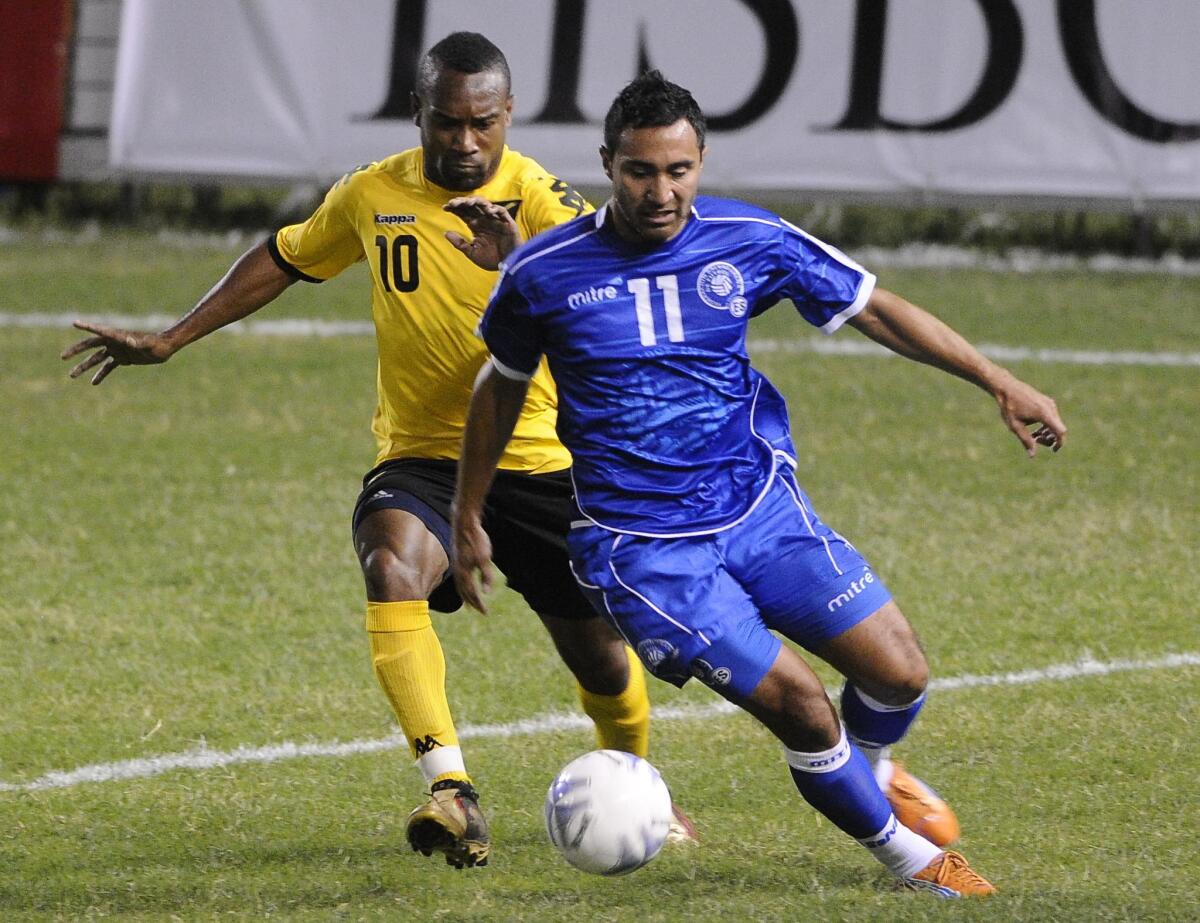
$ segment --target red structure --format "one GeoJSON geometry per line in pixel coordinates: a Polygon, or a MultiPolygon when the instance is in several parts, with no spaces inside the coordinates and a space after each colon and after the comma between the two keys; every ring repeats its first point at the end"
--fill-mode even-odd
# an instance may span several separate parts
{"type": "Polygon", "coordinates": [[[0,0],[0,95],[0,181],[50,181],[57,178],[59,134],[62,129],[68,41],[71,25],[71,3],[67,0],[0,0]]]}

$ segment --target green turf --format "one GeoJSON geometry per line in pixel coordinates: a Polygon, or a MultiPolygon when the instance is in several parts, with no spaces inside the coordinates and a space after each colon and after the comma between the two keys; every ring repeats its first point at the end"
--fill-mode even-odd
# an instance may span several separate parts
{"type": "MultiPolygon", "coordinates": [[[[971,859],[1003,888],[996,901],[951,905],[891,891],[884,875],[795,796],[774,742],[740,715],[658,723],[653,756],[702,831],[701,850],[666,853],[645,870],[614,882],[576,874],[555,857],[541,832],[540,803],[553,770],[591,744],[586,731],[468,741],[467,753],[494,824],[496,855],[490,868],[458,874],[403,849],[401,821],[423,788],[399,750],[341,758],[312,758],[0,795],[0,919],[183,918],[534,920],[836,919],[841,920],[1192,920],[1200,903],[1194,805],[1200,803],[1200,676],[1194,667],[938,693],[906,746],[910,765],[958,806],[971,859]]],[[[359,577],[349,543],[348,511],[373,452],[367,431],[374,386],[373,346],[367,338],[297,339],[214,336],[157,369],[121,369],[99,388],[67,379],[58,355],[70,332],[0,328],[0,783],[30,782],[53,770],[209,748],[386,738],[394,724],[366,662],[359,577]]],[[[788,396],[801,452],[801,479],[824,516],[866,551],[919,629],[937,676],[1012,672],[1090,657],[1107,660],[1200,651],[1197,369],[1021,363],[1013,369],[1056,397],[1072,430],[1064,453],[1027,461],[981,392],[903,360],[769,353],[758,362],[788,396]]],[[[974,339],[1008,346],[1200,351],[1200,280],[1123,276],[884,271],[880,282],[926,304],[974,339]]],[[[0,245],[0,312],[179,313],[209,286],[236,252],[219,246],[192,250],[132,235],[52,251],[32,244],[0,245]]],[[[505,591],[492,616],[438,616],[459,724],[499,723],[573,708],[573,690],[535,621],[505,591]]],[[[298,286],[263,316],[366,318],[363,278],[351,276],[324,286],[298,286]]],[[[791,312],[780,307],[754,323],[755,337],[810,336],[791,312]]],[[[709,703],[707,690],[651,684],[655,704],[709,703]]]]}

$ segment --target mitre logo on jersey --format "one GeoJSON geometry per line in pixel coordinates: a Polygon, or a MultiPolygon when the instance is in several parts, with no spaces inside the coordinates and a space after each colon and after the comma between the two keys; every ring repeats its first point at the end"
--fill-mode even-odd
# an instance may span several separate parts
{"type": "Polygon", "coordinates": [[[414,214],[388,214],[376,213],[374,217],[376,224],[390,225],[403,224],[415,224],[418,217],[414,214]]]}
{"type": "Polygon", "coordinates": [[[716,261],[706,265],[699,273],[696,286],[697,292],[703,302],[714,309],[729,310],[733,317],[743,317],[748,309],[748,303],[744,295],[745,287],[743,278],[739,270],[727,261],[716,261]]]}
{"type": "Polygon", "coordinates": [[[588,289],[570,294],[567,299],[568,307],[572,309],[588,304],[594,304],[616,299],[619,293],[618,289],[612,285],[591,286],[588,289]]]}

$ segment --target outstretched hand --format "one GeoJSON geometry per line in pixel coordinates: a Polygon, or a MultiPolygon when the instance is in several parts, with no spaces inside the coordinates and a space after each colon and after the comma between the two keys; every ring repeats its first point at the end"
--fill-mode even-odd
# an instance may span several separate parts
{"type": "Polygon", "coordinates": [[[464,602],[481,613],[487,614],[487,607],[483,597],[494,588],[495,572],[492,563],[492,547],[489,537],[478,521],[468,522],[459,521],[456,516],[453,531],[453,548],[451,571],[458,591],[464,602]]]}
{"type": "Polygon", "coordinates": [[[506,208],[480,196],[466,196],[452,199],[444,206],[445,210],[454,214],[466,224],[474,236],[471,240],[454,231],[447,231],[445,236],[453,245],[482,269],[496,271],[500,264],[521,242],[520,231],[512,216],[506,208]]]}
{"type": "Polygon", "coordinates": [[[1057,453],[1065,443],[1067,428],[1059,415],[1055,401],[1019,379],[1013,379],[995,393],[1001,416],[1007,426],[1023,444],[1029,457],[1034,457],[1039,445],[1047,447],[1057,453]],[[1036,424],[1036,429],[1029,429],[1036,424]]]}
{"type": "Polygon", "coordinates": [[[155,364],[165,362],[173,352],[165,338],[158,334],[140,332],[83,321],[75,321],[73,327],[96,334],[72,345],[62,351],[59,358],[66,360],[89,350],[96,350],[70,370],[70,378],[76,378],[99,364],[99,369],[91,379],[91,384],[99,385],[117,366],[155,364]]]}

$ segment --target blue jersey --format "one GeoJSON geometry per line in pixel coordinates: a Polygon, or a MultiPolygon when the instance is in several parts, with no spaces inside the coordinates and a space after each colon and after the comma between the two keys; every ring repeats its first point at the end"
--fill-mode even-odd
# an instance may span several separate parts
{"type": "Polygon", "coordinates": [[[558,434],[572,454],[576,501],[583,516],[613,531],[665,537],[704,534],[726,529],[750,513],[769,487],[780,449],[789,447],[784,403],[767,380],[751,368],[745,345],[748,319],[789,298],[807,321],[829,334],[863,308],[874,286],[875,277],[841,253],[771,213],[737,201],[698,196],[690,219],[672,240],[650,248],[622,240],[606,222],[608,207],[545,232],[510,254],[479,330],[501,372],[517,377],[532,375],[544,353],[559,391],[558,434]]]}

